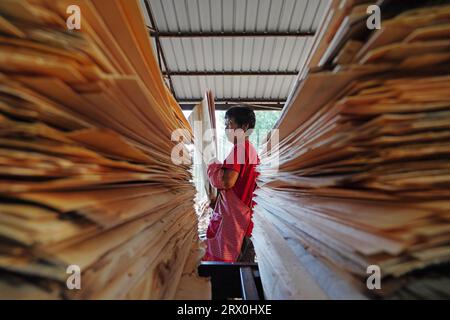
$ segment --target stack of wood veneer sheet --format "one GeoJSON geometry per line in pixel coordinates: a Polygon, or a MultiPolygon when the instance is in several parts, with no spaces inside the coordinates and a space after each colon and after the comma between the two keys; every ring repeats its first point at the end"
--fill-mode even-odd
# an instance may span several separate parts
{"type": "Polygon", "coordinates": [[[153,53],[139,5],[135,0],[50,1],[38,0],[1,0],[0,5],[0,229],[0,297],[24,299],[174,299],[211,297],[209,280],[197,276],[197,267],[204,250],[198,239],[196,218],[193,206],[195,191],[191,178],[189,161],[177,165],[170,159],[175,146],[181,155],[185,144],[170,140],[175,129],[183,129],[184,141],[191,141],[191,129],[179,106],[166,88],[153,53]],[[81,30],[67,30],[68,5],[78,5],[81,10],[81,30]],[[80,282],[75,278],[77,271],[81,272],[80,282]]]}
{"type": "Polygon", "coordinates": [[[197,105],[193,109],[189,116],[188,120],[194,132],[194,177],[198,193],[199,201],[208,200],[215,198],[217,194],[217,190],[210,185],[207,174],[207,165],[210,160],[217,157],[217,142],[215,118],[215,109],[214,100],[212,92],[209,89],[205,94],[203,100],[197,105]]]}
{"type": "Polygon", "coordinates": [[[275,129],[279,129],[279,161],[277,166],[275,147],[263,154],[256,196],[254,241],[266,297],[273,299],[359,299],[372,298],[397,299],[450,298],[450,22],[450,1],[348,1],[332,2],[306,65],[275,129]],[[381,10],[381,29],[368,30],[367,25],[367,6],[377,4],[381,10]]]}
{"type": "Polygon", "coordinates": [[[214,96],[211,90],[207,90],[202,101],[194,107],[188,119],[190,124],[193,129],[194,140],[193,149],[193,157],[194,161],[193,170],[193,177],[197,192],[195,200],[196,204],[195,206],[199,222],[199,234],[201,238],[206,238],[206,230],[209,223],[210,214],[212,213],[211,203],[217,196],[217,191],[209,182],[207,171],[207,165],[212,159],[217,158],[217,138],[215,112],[214,96]]]}

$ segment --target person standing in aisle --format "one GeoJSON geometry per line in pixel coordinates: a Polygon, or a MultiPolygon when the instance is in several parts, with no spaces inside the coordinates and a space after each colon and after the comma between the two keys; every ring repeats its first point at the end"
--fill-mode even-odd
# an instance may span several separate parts
{"type": "Polygon", "coordinates": [[[208,166],[208,176],[211,184],[218,189],[219,193],[207,231],[207,249],[203,261],[254,262],[255,254],[251,238],[253,227],[252,217],[253,199],[253,193],[256,187],[257,172],[256,168],[259,163],[259,159],[256,150],[248,139],[254,129],[256,120],[254,111],[250,107],[241,105],[230,108],[225,115],[225,127],[227,139],[235,145],[223,164],[216,160],[208,166]]]}

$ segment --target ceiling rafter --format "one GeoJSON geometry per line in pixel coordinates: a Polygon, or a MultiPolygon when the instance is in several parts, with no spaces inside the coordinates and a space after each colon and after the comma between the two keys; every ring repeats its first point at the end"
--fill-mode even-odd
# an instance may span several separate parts
{"type": "Polygon", "coordinates": [[[154,37],[163,38],[222,38],[231,37],[235,38],[250,37],[312,37],[316,34],[313,32],[280,32],[276,31],[270,32],[263,31],[259,32],[168,32],[154,31],[150,31],[150,35],[154,37]]]}
{"type": "MultiPolygon", "coordinates": [[[[144,4],[152,26],[147,28],[149,28],[149,33],[154,32],[159,33],[158,28],[156,24],[156,20],[153,14],[151,6],[149,0],[144,0],[144,4]]],[[[166,70],[169,70],[166,58],[165,57],[163,49],[161,45],[159,36],[155,36],[155,40],[157,49],[158,60],[160,68],[162,72],[162,68],[161,59],[164,64],[166,70]]],[[[175,90],[170,73],[167,73],[167,77],[169,81],[170,89],[175,99],[177,99],[177,98],[175,90]]]]}
{"type": "Polygon", "coordinates": [[[166,72],[168,71],[163,71],[163,75],[180,76],[289,76],[293,76],[297,75],[299,71],[172,71],[166,72]]]}

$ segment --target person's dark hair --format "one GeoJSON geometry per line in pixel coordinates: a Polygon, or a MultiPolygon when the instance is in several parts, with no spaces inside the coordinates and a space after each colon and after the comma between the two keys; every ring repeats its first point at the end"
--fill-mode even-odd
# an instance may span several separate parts
{"type": "Polygon", "coordinates": [[[254,129],[256,120],[255,114],[252,108],[248,106],[241,105],[237,105],[230,108],[226,111],[225,118],[232,119],[234,120],[239,127],[241,127],[246,124],[248,124],[248,129],[254,129]]]}

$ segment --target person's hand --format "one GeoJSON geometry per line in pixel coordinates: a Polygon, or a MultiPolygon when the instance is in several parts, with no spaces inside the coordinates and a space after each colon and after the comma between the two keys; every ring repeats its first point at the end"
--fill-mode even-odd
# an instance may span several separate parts
{"type": "Polygon", "coordinates": [[[211,158],[208,162],[207,165],[214,164],[221,164],[221,162],[216,158],[215,157],[211,158]]]}

